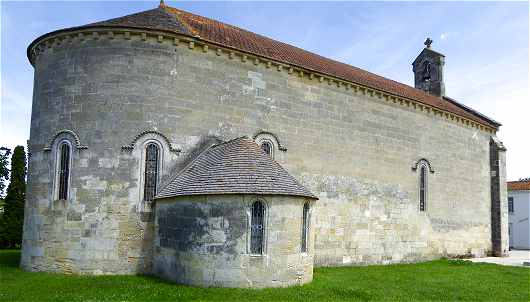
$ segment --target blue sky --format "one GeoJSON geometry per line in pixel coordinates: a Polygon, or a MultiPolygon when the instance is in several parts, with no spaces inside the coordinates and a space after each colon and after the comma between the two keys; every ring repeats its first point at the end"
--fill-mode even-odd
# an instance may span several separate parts
{"type": "MultiPolygon", "coordinates": [[[[433,49],[446,54],[445,76],[447,95],[495,119],[503,124],[498,135],[508,148],[507,160],[508,178],[530,177],[530,130],[529,65],[529,8],[527,2],[199,2],[165,1],[169,5],[244,28],[252,31],[370,71],[413,86],[413,77],[411,63],[420,51],[427,35],[434,40],[433,49]]],[[[0,66],[1,70],[0,145],[14,146],[18,144],[25,145],[29,135],[33,78],[33,70],[26,57],[26,47],[36,37],[52,30],[104,20],[156,7],[159,1],[135,1],[97,2],[93,1],[33,2],[19,1],[1,1],[1,39],[0,66]]]]}

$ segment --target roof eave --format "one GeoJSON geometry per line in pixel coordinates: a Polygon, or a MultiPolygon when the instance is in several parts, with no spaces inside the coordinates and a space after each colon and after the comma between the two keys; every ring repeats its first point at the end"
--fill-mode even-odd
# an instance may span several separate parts
{"type": "Polygon", "coordinates": [[[177,32],[170,30],[155,28],[150,28],[141,26],[121,25],[86,25],[84,26],[74,27],[56,30],[42,35],[38,37],[31,42],[27,48],[27,56],[28,60],[33,67],[35,62],[31,58],[31,49],[43,40],[47,38],[51,37],[55,35],[79,31],[101,29],[114,29],[127,30],[127,29],[153,32],[157,32],[164,33],[172,35],[178,35],[196,39],[203,40],[210,43],[214,43],[205,40],[200,37],[185,33],[177,32]]]}
{"type": "Polygon", "coordinates": [[[263,193],[261,192],[215,192],[207,193],[203,192],[201,193],[178,194],[173,194],[161,196],[155,196],[153,200],[159,200],[178,197],[195,196],[201,196],[224,195],[249,195],[270,196],[286,196],[306,198],[316,200],[320,199],[314,195],[291,194],[284,194],[276,192],[263,193]]]}
{"type": "MultiPolygon", "coordinates": [[[[315,70],[289,62],[282,61],[249,51],[226,45],[207,39],[203,37],[187,33],[170,30],[140,26],[120,25],[99,25],[87,25],[57,30],[43,35],[35,39],[27,48],[27,54],[29,62],[34,66],[34,63],[31,58],[31,49],[42,40],[57,34],[72,32],[83,30],[98,29],[98,28],[105,29],[113,28],[117,29],[126,30],[126,29],[147,31],[152,32],[166,33],[172,35],[177,35],[199,40],[200,41],[208,43],[228,49],[257,56],[283,64],[286,64],[320,74],[329,77],[352,83],[359,86],[378,90],[391,95],[408,98],[408,97],[399,95],[392,91],[382,88],[369,85],[328,73],[324,71],[315,70]]],[[[485,123],[477,121],[477,122],[496,129],[496,131],[501,124],[464,105],[463,105],[452,99],[444,97],[463,109],[479,118],[488,121],[489,125],[485,123]]],[[[423,101],[412,98],[411,100],[422,103],[425,103],[423,101]]],[[[430,49],[428,51],[436,52],[430,49]]],[[[423,51],[427,51],[426,47],[423,51]]]]}
{"type": "Polygon", "coordinates": [[[457,101],[456,100],[446,96],[444,96],[443,99],[449,101],[454,104],[458,106],[472,114],[477,116],[491,123],[491,126],[498,130],[498,128],[503,125],[502,124],[487,116],[463,104],[457,101]]]}

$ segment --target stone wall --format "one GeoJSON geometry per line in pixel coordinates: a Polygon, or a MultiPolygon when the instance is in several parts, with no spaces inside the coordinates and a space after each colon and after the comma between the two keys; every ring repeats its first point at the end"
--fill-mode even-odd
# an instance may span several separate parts
{"type": "Polygon", "coordinates": [[[313,277],[313,238],[309,232],[308,253],[301,253],[302,211],[305,200],[301,197],[233,195],[200,196],[168,198],[156,201],[155,236],[153,266],[153,274],[179,283],[200,286],[243,287],[279,287],[303,284],[311,281],[313,277]],[[251,255],[250,250],[250,224],[251,204],[259,199],[266,204],[265,217],[264,250],[263,255],[251,255]]]}
{"type": "Polygon", "coordinates": [[[309,235],[309,253],[301,253],[302,211],[305,200],[299,197],[233,195],[211,196],[201,196],[169,198],[156,201],[155,238],[155,251],[153,259],[153,274],[179,283],[200,286],[244,287],[275,287],[295,285],[310,282],[313,278],[313,238],[309,235]],[[265,202],[265,234],[263,255],[251,255],[250,250],[250,211],[252,203],[257,200],[265,202]]]}
{"type": "Polygon", "coordinates": [[[465,121],[406,100],[385,96],[379,92],[362,88],[356,89],[304,73],[293,72],[289,67],[277,68],[225,50],[207,49],[185,41],[132,34],[128,37],[117,31],[110,37],[101,32],[97,35],[74,36],[43,49],[35,60],[35,81],[30,144],[31,154],[22,262],[24,269],[89,273],[132,273],[150,270],[152,233],[151,206],[141,201],[142,161],[143,144],[151,140],[159,142],[164,150],[163,176],[167,176],[207,145],[208,137],[228,139],[244,135],[253,136],[261,131],[273,133],[284,151],[275,150],[275,159],[321,199],[315,208],[315,265],[342,265],[365,263],[384,263],[425,260],[447,255],[484,254],[491,249],[489,145],[490,133],[465,121]],[[62,129],[74,130],[83,148],[75,148],[71,186],[71,198],[67,201],[55,201],[53,197],[54,153],[55,135],[62,129]],[[428,175],[427,212],[418,211],[418,173],[411,168],[421,158],[427,159],[435,172],[428,175]]]}

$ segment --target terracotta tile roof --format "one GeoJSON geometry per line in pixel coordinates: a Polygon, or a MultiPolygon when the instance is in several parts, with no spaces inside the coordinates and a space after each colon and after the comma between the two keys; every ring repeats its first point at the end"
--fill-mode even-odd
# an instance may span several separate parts
{"type": "Polygon", "coordinates": [[[165,30],[189,35],[193,34],[187,29],[187,26],[175,18],[175,16],[169,13],[161,7],[154,9],[145,11],[108,20],[89,24],[80,27],[103,26],[114,26],[123,27],[144,28],[160,30],[165,30]]]}
{"type": "MultiPolygon", "coordinates": [[[[158,8],[118,18],[54,32],[47,34],[49,35],[58,32],[93,27],[118,27],[137,28],[171,32],[189,36],[211,43],[264,57],[284,63],[294,65],[309,70],[338,78],[375,89],[381,90],[393,95],[414,100],[439,109],[453,113],[491,127],[496,128],[501,125],[493,120],[482,115],[477,112],[458,103],[454,100],[450,101],[428,94],[423,91],[401,83],[385,78],[353,66],[329,59],[293,46],[256,34],[240,28],[164,5],[158,8]]],[[[45,36],[36,39],[32,44],[45,36]]]]}
{"type": "Polygon", "coordinates": [[[513,181],[507,182],[508,189],[509,191],[524,190],[530,190],[530,180],[525,180],[521,181],[513,181]]]}
{"type": "Polygon", "coordinates": [[[159,192],[155,198],[163,198],[177,196],[223,194],[249,194],[272,195],[286,195],[307,197],[316,199],[316,197],[260,148],[253,140],[247,137],[243,137],[213,146],[202,153],[180,172],[159,192]]]}

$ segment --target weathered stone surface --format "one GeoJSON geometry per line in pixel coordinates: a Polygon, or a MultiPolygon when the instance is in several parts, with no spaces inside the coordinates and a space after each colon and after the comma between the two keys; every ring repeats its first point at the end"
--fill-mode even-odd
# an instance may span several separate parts
{"type": "Polygon", "coordinates": [[[247,287],[278,287],[303,284],[312,281],[313,265],[314,239],[311,224],[309,228],[308,253],[301,253],[302,219],[302,209],[306,200],[300,197],[280,196],[226,195],[207,195],[209,196],[178,197],[156,200],[155,242],[153,264],[153,273],[167,279],[180,283],[198,286],[247,287]],[[265,222],[264,250],[263,255],[251,255],[250,250],[250,211],[252,203],[258,199],[266,203],[265,222]]]}
{"type": "MultiPolygon", "coordinates": [[[[159,142],[163,150],[161,184],[173,172],[182,167],[214,139],[227,139],[266,131],[276,135],[288,151],[275,150],[275,159],[321,199],[314,207],[315,266],[419,261],[443,256],[473,253],[481,255],[492,250],[489,145],[491,134],[410,104],[403,105],[360,90],[350,90],[286,71],[233,59],[227,54],[216,56],[213,50],[205,53],[198,47],[190,49],[166,40],[160,44],[151,36],[145,41],[133,34],[128,41],[117,34],[111,41],[102,35],[98,40],[73,38],[67,47],[53,46],[39,55],[36,62],[30,145],[32,155],[29,165],[24,239],[21,265],[26,270],[82,273],[131,274],[151,271],[154,234],[153,224],[145,213],[152,211],[152,205],[142,201],[142,160],[144,144],[152,139],[159,142]],[[74,130],[84,148],[73,147],[69,200],[56,200],[54,191],[56,156],[56,145],[60,139],[75,140],[70,134],[55,135],[62,129],[74,130]],[[427,212],[418,212],[418,173],[410,168],[420,158],[427,159],[436,172],[428,175],[427,212]],[[139,137],[146,129],[155,131],[139,137]]],[[[249,274],[259,274],[262,270],[253,266],[274,259],[266,258],[242,260],[249,274]]],[[[187,251],[178,251],[179,263],[198,261],[187,251]]],[[[506,204],[506,189],[500,187],[500,204],[506,204]]],[[[504,156],[500,156],[501,184],[504,176],[504,156]]],[[[215,278],[203,272],[193,278],[215,278]]],[[[501,232],[507,232],[507,226],[502,222],[501,232]]],[[[219,241],[220,232],[211,238],[219,241]]],[[[205,220],[215,226],[220,222],[205,220]]],[[[240,274],[226,270],[223,274],[240,274]]]]}

